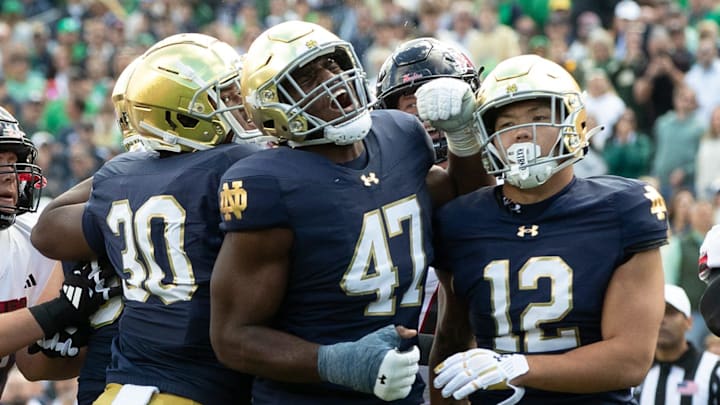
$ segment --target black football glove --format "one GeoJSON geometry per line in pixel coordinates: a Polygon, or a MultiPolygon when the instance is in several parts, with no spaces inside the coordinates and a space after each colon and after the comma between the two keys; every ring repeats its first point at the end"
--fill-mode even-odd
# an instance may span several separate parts
{"type": "Polygon", "coordinates": [[[100,263],[95,261],[87,263],[78,263],[66,277],[61,289],[59,297],[42,304],[28,308],[44,332],[46,338],[52,339],[55,333],[62,331],[66,326],[81,326],[87,324],[89,316],[96,312],[100,307],[111,298],[121,294],[122,290],[120,286],[110,287],[110,279],[116,276],[114,269],[107,261],[100,263]]]}
{"type": "Polygon", "coordinates": [[[64,357],[73,357],[77,356],[81,347],[87,346],[92,328],[88,325],[84,325],[79,327],[70,326],[58,332],[50,339],[46,338],[40,339],[35,343],[28,347],[28,353],[33,354],[41,352],[46,356],[51,358],[64,357]]]}

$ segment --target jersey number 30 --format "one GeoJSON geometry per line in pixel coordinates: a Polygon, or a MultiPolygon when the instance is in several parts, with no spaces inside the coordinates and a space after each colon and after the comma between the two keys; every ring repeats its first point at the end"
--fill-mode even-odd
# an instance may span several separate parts
{"type": "Polygon", "coordinates": [[[124,239],[126,248],[122,253],[123,271],[131,275],[125,279],[124,295],[126,299],[144,302],[151,295],[156,295],[166,304],[190,300],[197,287],[191,263],[184,249],[184,240],[186,211],[173,196],[161,195],[149,199],[133,213],[128,200],[114,201],[106,220],[108,225],[113,232],[124,239]],[[172,272],[172,282],[163,284],[166,274],[156,260],[156,254],[151,232],[152,221],[161,221],[164,229],[163,236],[166,256],[172,272]],[[143,261],[139,261],[139,251],[143,256],[143,261]]]}

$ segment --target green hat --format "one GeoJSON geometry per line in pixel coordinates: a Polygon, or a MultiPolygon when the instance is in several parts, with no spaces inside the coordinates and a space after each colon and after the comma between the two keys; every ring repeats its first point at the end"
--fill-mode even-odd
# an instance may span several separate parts
{"type": "Polygon", "coordinates": [[[80,29],[80,24],[74,19],[70,17],[62,18],[58,23],[57,28],[58,33],[69,33],[78,32],[80,29]]]}
{"type": "Polygon", "coordinates": [[[18,0],[3,0],[2,3],[2,8],[1,10],[2,14],[24,14],[24,9],[23,4],[18,0]]]}

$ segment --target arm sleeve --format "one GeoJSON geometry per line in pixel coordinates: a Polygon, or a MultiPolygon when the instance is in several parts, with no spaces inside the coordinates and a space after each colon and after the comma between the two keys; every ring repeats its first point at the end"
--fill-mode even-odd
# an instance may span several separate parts
{"type": "Polygon", "coordinates": [[[638,252],[657,248],[667,243],[667,209],[663,198],[657,190],[650,185],[637,181],[630,181],[629,186],[624,188],[617,193],[614,199],[619,215],[624,250],[627,256],[638,252]]]}
{"type": "Polygon", "coordinates": [[[242,168],[233,167],[226,172],[221,181],[218,191],[219,195],[221,220],[220,229],[224,232],[235,232],[247,230],[263,229],[289,226],[289,218],[282,199],[282,193],[277,178],[270,176],[256,175],[244,176],[242,168]]]}

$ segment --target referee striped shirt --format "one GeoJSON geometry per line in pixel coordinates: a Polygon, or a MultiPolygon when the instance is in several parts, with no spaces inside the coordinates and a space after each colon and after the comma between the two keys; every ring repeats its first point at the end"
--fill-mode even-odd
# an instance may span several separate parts
{"type": "Polygon", "coordinates": [[[718,392],[720,384],[720,357],[707,351],[701,353],[688,342],[688,350],[677,360],[671,363],[667,362],[655,362],[646,377],[643,383],[636,392],[640,405],[696,405],[719,404],[718,392]]]}

